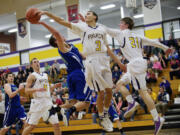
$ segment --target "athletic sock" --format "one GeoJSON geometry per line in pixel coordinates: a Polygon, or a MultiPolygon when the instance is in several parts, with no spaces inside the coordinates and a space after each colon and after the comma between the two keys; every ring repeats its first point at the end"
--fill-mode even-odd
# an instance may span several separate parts
{"type": "Polygon", "coordinates": [[[104,112],[100,113],[98,113],[99,117],[99,119],[105,118],[104,117],[104,112]]]}
{"type": "Polygon", "coordinates": [[[69,111],[70,117],[75,111],[76,113],[76,108],[77,107],[73,106],[69,109],[69,111]]]}
{"type": "Polygon", "coordinates": [[[158,113],[156,109],[153,109],[150,111],[152,116],[154,120],[154,121],[158,121],[158,117],[159,117],[158,113]]]}
{"type": "Polygon", "coordinates": [[[128,95],[126,98],[126,99],[128,102],[129,103],[133,104],[134,100],[132,97],[132,95],[128,95]]]}
{"type": "Polygon", "coordinates": [[[108,113],[109,109],[109,108],[104,107],[104,113],[108,113]]]}

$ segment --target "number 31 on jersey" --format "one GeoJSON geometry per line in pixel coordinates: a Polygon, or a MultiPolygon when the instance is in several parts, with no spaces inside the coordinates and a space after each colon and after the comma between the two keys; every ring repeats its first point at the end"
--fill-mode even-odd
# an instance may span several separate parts
{"type": "Polygon", "coordinates": [[[130,43],[132,48],[140,48],[140,45],[137,37],[129,37],[130,43]]]}

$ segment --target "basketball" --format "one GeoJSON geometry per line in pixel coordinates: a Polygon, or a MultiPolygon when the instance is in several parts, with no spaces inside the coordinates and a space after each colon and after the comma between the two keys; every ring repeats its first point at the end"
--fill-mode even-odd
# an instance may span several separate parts
{"type": "Polygon", "coordinates": [[[31,8],[27,10],[26,14],[26,18],[30,23],[35,24],[39,22],[37,21],[39,21],[41,17],[38,13],[38,9],[36,8],[31,8]]]}

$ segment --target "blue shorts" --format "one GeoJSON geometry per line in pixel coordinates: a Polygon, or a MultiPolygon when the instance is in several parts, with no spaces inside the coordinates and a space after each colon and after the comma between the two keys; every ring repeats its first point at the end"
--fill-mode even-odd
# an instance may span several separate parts
{"type": "Polygon", "coordinates": [[[19,119],[24,120],[26,119],[26,116],[24,108],[22,106],[16,107],[12,107],[9,105],[6,109],[4,116],[3,125],[3,127],[7,127],[13,125],[11,124],[15,124],[16,119],[17,119],[21,120],[19,119]]]}
{"type": "Polygon", "coordinates": [[[91,95],[91,91],[87,84],[86,85],[85,77],[84,73],[80,70],[77,70],[75,71],[69,75],[68,74],[67,82],[69,90],[69,100],[71,100],[75,99],[81,101],[85,101],[89,102],[90,100],[91,95]]]}
{"type": "Polygon", "coordinates": [[[115,107],[113,107],[115,106],[111,104],[109,108],[109,111],[108,111],[111,119],[112,121],[119,120],[119,116],[117,112],[115,107]]]}

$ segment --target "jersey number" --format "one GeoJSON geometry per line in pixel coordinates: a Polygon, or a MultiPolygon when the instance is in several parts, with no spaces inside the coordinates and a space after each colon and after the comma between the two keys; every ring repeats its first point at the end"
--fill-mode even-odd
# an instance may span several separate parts
{"type": "Polygon", "coordinates": [[[101,51],[101,41],[100,40],[96,40],[95,43],[97,47],[96,46],[96,51],[101,51]]]}
{"type": "Polygon", "coordinates": [[[134,37],[129,37],[130,43],[132,48],[140,48],[137,36],[136,38],[134,37]]]}

